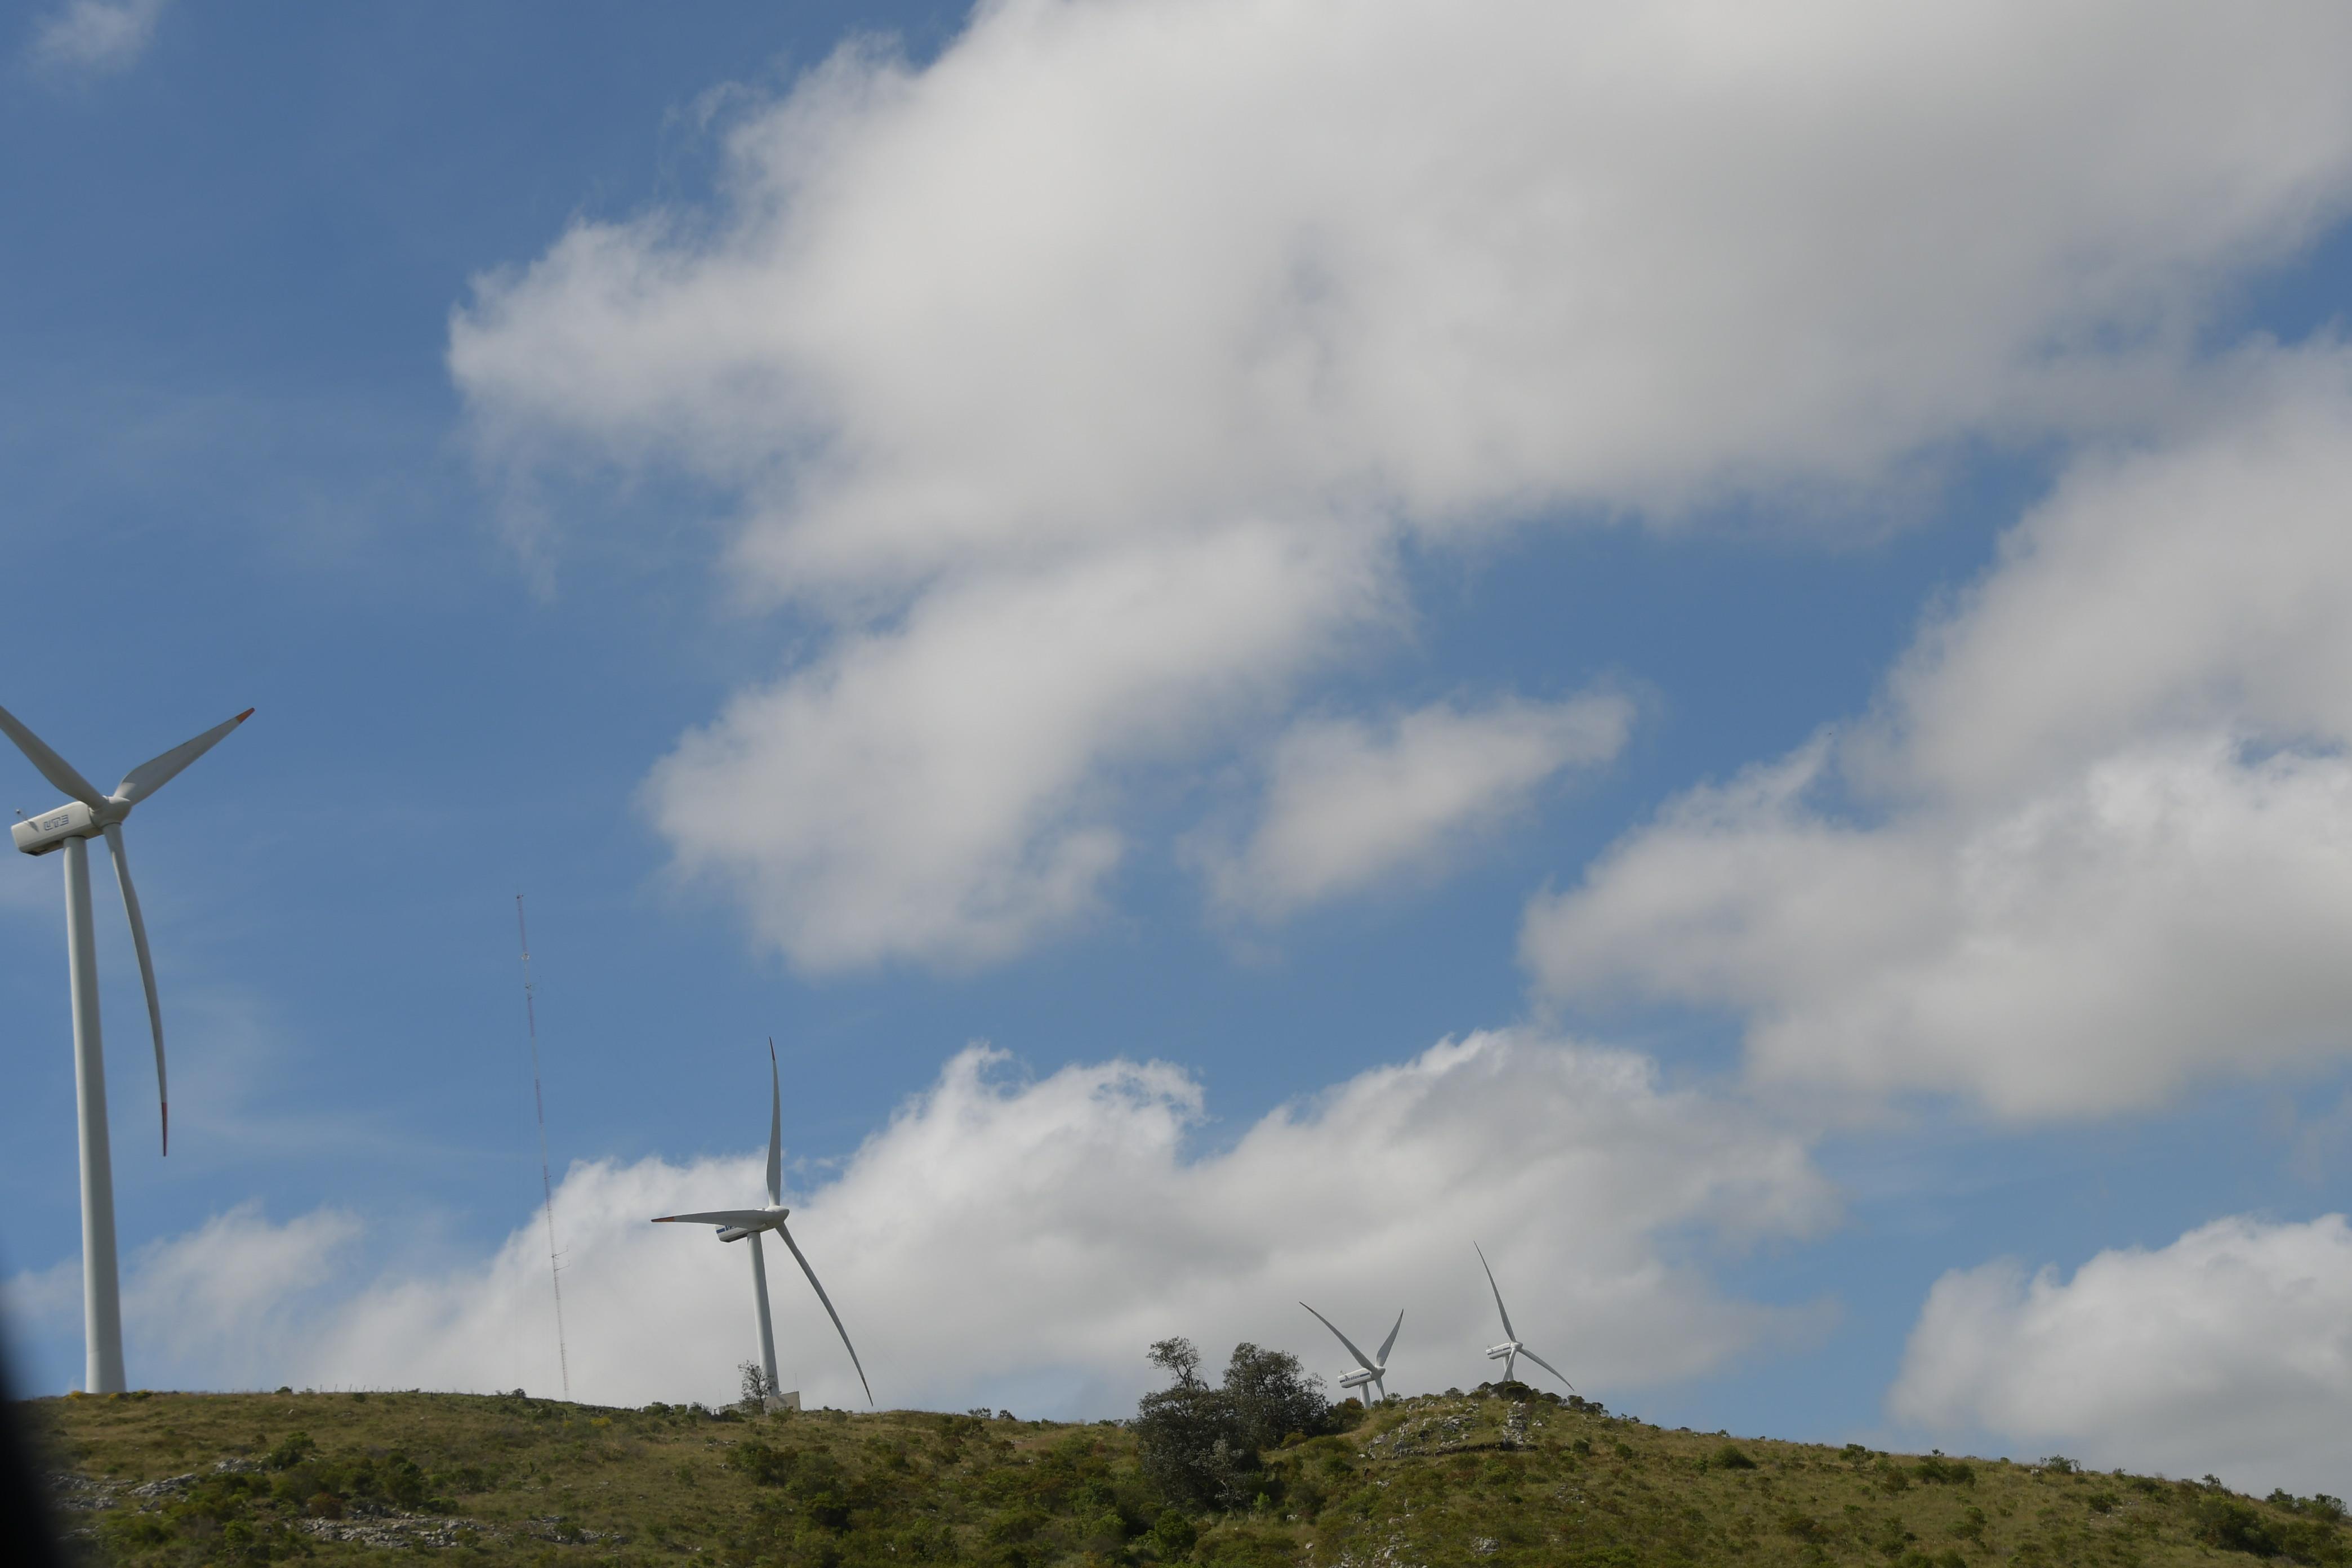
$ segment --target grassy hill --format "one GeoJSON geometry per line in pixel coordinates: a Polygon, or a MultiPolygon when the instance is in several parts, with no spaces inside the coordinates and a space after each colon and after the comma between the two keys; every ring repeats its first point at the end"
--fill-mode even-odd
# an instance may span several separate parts
{"type": "Polygon", "coordinates": [[[1507,1385],[1506,1393],[1393,1400],[1339,1434],[1293,1441],[1268,1456],[1257,1504],[1246,1512],[1190,1518],[1164,1508],[1143,1479],[1126,1428],[908,1412],[744,1415],[690,1407],[608,1409],[522,1397],[413,1394],[146,1394],[36,1400],[18,1408],[51,1461],[61,1520],[98,1561],[126,1565],[279,1562],[386,1563],[388,1553],[421,1552],[445,1563],[1001,1564],[1191,1563],[1346,1568],[1534,1564],[1612,1568],[1693,1563],[2043,1564],[2352,1561],[2340,1510],[2328,1499],[2253,1500],[2206,1485],[1990,1461],[1926,1458],[1661,1429],[1507,1385]]]}

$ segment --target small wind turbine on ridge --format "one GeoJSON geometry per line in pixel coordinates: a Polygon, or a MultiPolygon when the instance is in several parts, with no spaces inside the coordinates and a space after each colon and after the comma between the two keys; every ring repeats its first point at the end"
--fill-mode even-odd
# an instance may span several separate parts
{"type": "Polygon", "coordinates": [[[1339,1377],[1339,1386],[1358,1390],[1369,1384],[1376,1389],[1381,1399],[1386,1399],[1384,1383],[1385,1364],[1402,1326],[1402,1310],[1384,1341],[1378,1357],[1369,1357],[1325,1317],[1302,1300],[1300,1305],[1333,1333],[1358,1363],[1339,1377]]]}
{"type": "Polygon", "coordinates": [[[1485,1352],[1487,1360],[1505,1359],[1505,1382],[1515,1381],[1515,1363],[1517,1357],[1523,1355],[1558,1378],[1572,1394],[1576,1392],[1564,1375],[1519,1341],[1511,1323],[1482,1248],[1473,1244],[1487,1277],[1506,1334],[1506,1342],[1485,1352]]]}
{"type": "Polygon", "coordinates": [[[72,797],[66,805],[12,825],[11,837],[20,852],[36,857],[63,849],[79,1131],[86,1351],[85,1393],[122,1393],[126,1387],[122,1356],[116,1237],[88,853],[89,839],[103,836],[111,856],[138,961],[152,1031],[161,1106],[163,1150],[168,1154],[168,1097],[160,1004],[146,929],[128,865],[121,825],[135,808],[251,716],[248,710],[134,768],[106,795],[5,709],[0,709],[0,728],[49,783],[72,797]]]}
{"type": "Polygon", "coordinates": [[[719,1240],[730,1243],[749,1237],[763,1369],[770,1395],[778,1390],[778,1374],[761,1236],[773,1231],[791,1251],[840,1335],[872,1405],[871,1390],[839,1315],[784,1224],[790,1210],[781,1205],[781,1110],[780,1082],[773,1045],[771,1037],[772,1094],[771,1135],[765,1173],[769,1207],[705,1212],[657,1217],[653,1223],[693,1223],[717,1225],[719,1240]]]}

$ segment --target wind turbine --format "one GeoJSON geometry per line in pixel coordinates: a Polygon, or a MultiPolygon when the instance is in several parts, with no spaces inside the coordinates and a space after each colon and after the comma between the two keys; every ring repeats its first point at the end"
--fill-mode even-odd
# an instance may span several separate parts
{"type": "Polygon", "coordinates": [[[781,1110],[780,1084],[773,1045],[771,1038],[772,1091],[771,1138],[766,1166],[767,1208],[715,1211],[659,1217],[653,1223],[699,1223],[719,1226],[718,1239],[730,1243],[749,1237],[763,1369],[771,1395],[777,1387],[778,1378],[761,1235],[772,1230],[789,1248],[840,1334],[872,1405],[873,1396],[854,1348],[835,1310],[784,1224],[790,1210],[781,1205],[781,1110]]]}
{"type": "Polygon", "coordinates": [[[1486,1360],[1505,1359],[1505,1382],[1515,1381],[1515,1365],[1517,1357],[1523,1355],[1550,1373],[1574,1394],[1573,1385],[1557,1370],[1517,1339],[1482,1249],[1474,1241],[1474,1250],[1477,1252],[1490,1285],[1507,1337],[1505,1342],[1489,1348],[1486,1352],[1486,1360]]]}
{"type": "Polygon", "coordinates": [[[63,849],[79,1131],[86,1348],[86,1393],[119,1393],[125,1390],[110,1163],[87,841],[102,834],[111,855],[139,963],[153,1040],[164,1152],[168,1154],[168,1097],[159,1000],[146,931],[127,861],[121,825],[133,809],[248,718],[250,709],[130,771],[110,795],[100,791],[13,715],[0,708],[0,727],[48,782],[72,797],[65,805],[12,825],[11,836],[20,852],[37,857],[63,849]]]}
{"type": "Polygon", "coordinates": [[[1340,1376],[1339,1384],[1342,1388],[1360,1390],[1367,1384],[1374,1386],[1382,1401],[1386,1396],[1384,1384],[1385,1364],[1402,1325],[1402,1310],[1383,1343],[1378,1358],[1369,1357],[1325,1317],[1302,1300],[1301,1305],[1337,1337],[1358,1364],[1340,1376]]]}

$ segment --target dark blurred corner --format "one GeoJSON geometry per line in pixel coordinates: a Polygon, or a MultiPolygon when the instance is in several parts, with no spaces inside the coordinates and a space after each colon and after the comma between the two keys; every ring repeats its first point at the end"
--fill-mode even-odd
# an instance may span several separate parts
{"type": "Polygon", "coordinates": [[[5,1325],[0,1323],[0,1561],[16,1568],[56,1568],[62,1562],[48,1491],[7,1363],[5,1325]]]}

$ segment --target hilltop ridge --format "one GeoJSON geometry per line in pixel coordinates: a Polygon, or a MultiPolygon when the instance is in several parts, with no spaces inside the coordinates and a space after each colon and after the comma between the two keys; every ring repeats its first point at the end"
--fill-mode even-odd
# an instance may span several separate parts
{"type": "Polygon", "coordinates": [[[284,1561],[383,1563],[386,1551],[420,1552],[449,1564],[593,1563],[862,1565],[969,1563],[1008,1568],[1161,1563],[1328,1568],[1857,1563],[1918,1568],[2091,1563],[2159,1565],[2257,1556],[2322,1564],[2352,1562],[2341,1505],[2332,1499],[2245,1499],[2211,1483],[2085,1472],[2070,1465],[1916,1456],[1656,1428],[1588,1403],[1508,1386],[1398,1399],[1355,1416],[1350,1430],[1287,1441],[1266,1455],[1263,1489],[1247,1510],[1193,1516],[1165,1507],[1138,1468],[1133,1436],[1119,1423],[1066,1424],[922,1412],[748,1414],[694,1406],[599,1407],[524,1396],[376,1393],[68,1396],[18,1406],[49,1466],[62,1525],[101,1563],[136,1566],[284,1561]]]}

